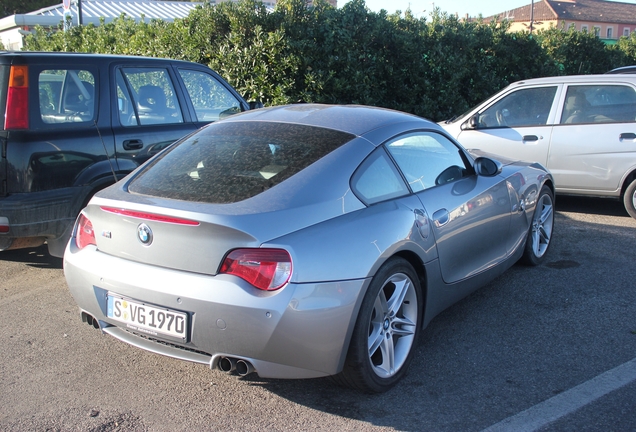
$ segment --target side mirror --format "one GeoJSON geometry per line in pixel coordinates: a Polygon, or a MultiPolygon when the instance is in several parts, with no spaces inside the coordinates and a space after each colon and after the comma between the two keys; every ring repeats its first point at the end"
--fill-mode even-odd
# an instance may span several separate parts
{"type": "Polygon", "coordinates": [[[479,114],[474,114],[476,115],[471,116],[468,120],[461,125],[461,129],[464,130],[470,130],[477,129],[479,125],[479,114]]]}
{"type": "Polygon", "coordinates": [[[498,175],[502,172],[503,166],[499,161],[485,157],[480,157],[474,160],[474,168],[477,175],[488,177],[492,177],[498,175]]]}
{"type": "Polygon", "coordinates": [[[264,104],[260,101],[250,101],[248,102],[249,106],[249,110],[253,110],[265,107],[264,106],[264,104]]]}

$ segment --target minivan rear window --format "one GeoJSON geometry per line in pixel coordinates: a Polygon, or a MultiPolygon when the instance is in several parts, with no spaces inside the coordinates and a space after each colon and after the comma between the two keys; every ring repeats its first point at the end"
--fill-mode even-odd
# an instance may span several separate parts
{"type": "Polygon", "coordinates": [[[249,122],[214,123],[179,143],[161,155],[137,176],[131,183],[128,190],[132,193],[190,201],[212,203],[233,203],[253,197],[287,179],[352,139],[353,135],[338,131],[310,126],[281,123],[249,122]]]}
{"type": "Polygon", "coordinates": [[[80,123],[94,121],[96,112],[95,76],[87,70],[55,69],[53,70],[43,70],[38,77],[39,109],[42,121],[47,124],[80,123]]]}

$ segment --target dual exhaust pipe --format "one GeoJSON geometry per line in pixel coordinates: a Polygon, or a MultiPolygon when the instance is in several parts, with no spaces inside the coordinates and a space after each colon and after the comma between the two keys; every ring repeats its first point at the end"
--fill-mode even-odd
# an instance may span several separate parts
{"type": "MultiPolygon", "coordinates": [[[[219,360],[218,365],[219,369],[224,372],[231,373],[236,372],[239,376],[243,377],[256,371],[253,366],[249,361],[230,357],[223,357],[219,360]]],[[[90,325],[96,329],[100,329],[100,325],[98,319],[83,311],[81,314],[82,321],[90,325]]]]}
{"type": "Polygon", "coordinates": [[[241,359],[237,359],[229,357],[222,357],[219,361],[218,366],[221,371],[229,373],[235,372],[242,377],[254,372],[255,370],[252,364],[248,361],[241,359]]]}

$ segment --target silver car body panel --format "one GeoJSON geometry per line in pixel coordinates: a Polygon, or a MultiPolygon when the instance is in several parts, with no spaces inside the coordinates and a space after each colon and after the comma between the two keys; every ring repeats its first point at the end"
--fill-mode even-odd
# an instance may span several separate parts
{"type": "MultiPolygon", "coordinates": [[[[425,296],[424,326],[438,313],[489,281],[514,264],[522,254],[541,186],[553,183],[550,174],[540,166],[502,161],[502,171],[491,177],[472,174],[463,179],[367,206],[354,195],[349,182],[355,170],[377,145],[406,131],[429,130],[442,134],[442,130],[426,120],[385,110],[304,105],[297,107],[255,111],[231,117],[226,121],[302,121],[322,127],[338,127],[359,136],[285,181],[256,196],[233,204],[209,204],[131,194],[126,190],[136,173],[96,195],[83,212],[93,223],[96,243],[79,250],[73,239],[67,247],[63,265],[69,288],[81,311],[95,318],[103,332],[140,348],[176,358],[215,366],[223,356],[249,361],[262,378],[309,378],[335,374],[342,370],[360,305],[372,278],[384,262],[397,255],[409,260],[419,275],[425,296]],[[293,265],[291,281],[276,291],[261,291],[239,277],[217,273],[227,251],[242,247],[282,248],[289,252],[293,265]],[[183,312],[189,317],[189,332],[185,341],[142,333],[107,317],[106,300],[108,293],[136,302],[183,312]],[[103,209],[120,209],[184,219],[199,225],[179,225],[112,213],[103,209]],[[154,232],[151,246],[145,245],[137,239],[137,228],[143,222],[154,232]]],[[[470,164],[474,157],[457,148],[470,164]]]]}
{"type": "Polygon", "coordinates": [[[636,135],[636,112],[631,122],[607,123],[565,124],[560,122],[565,106],[569,86],[622,85],[636,89],[636,75],[604,75],[564,76],[525,80],[512,84],[452,122],[439,124],[468,150],[478,149],[494,154],[526,161],[538,162],[550,170],[555,179],[557,192],[565,194],[620,197],[626,179],[636,171],[636,138],[624,138],[636,135]],[[474,115],[482,112],[512,93],[521,89],[558,86],[545,126],[497,127],[474,129],[465,128],[466,122],[474,115]]]}
{"type": "Polygon", "coordinates": [[[219,357],[227,355],[252,361],[262,377],[276,377],[301,378],[322,376],[336,373],[341,359],[342,348],[350,334],[351,316],[358,306],[359,293],[368,285],[365,279],[309,284],[289,284],[279,291],[264,292],[233,276],[221,275],[214,277],[142,264],[101,253],[92,245],[76,253],[72,244],[65,260],[65,273],[74,298],[81,309],[99,320],[104,331],[130,343],[136,340],[136,346],[173,357],[193,361],[192,352],[208,353],[196,356],[198,362],[207,362],[214,368],[219,357]],[[175,310],[186,311],[190,314],[191,335],[187,342],[176,342],[170,345],[147,340],[157,335],[134,336],[108,329],[117,322],[106,317],[106,296],[109,292],[135,300],[143,300],[175,310]],[[264,369],[259,369],[257,360],[272,364],[264,369]]]}

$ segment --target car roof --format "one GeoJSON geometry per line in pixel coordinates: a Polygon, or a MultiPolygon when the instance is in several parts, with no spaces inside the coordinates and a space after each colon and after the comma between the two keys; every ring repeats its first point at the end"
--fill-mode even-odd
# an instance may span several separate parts
{"type": "Polygon", "coordinates": [[[636,83],[636,75],[630,74],[597,74],[595,75],[571,75],[548,77],[530,79],[518,81],[511,84],[510,86],[538,85],[545,84],[558,84],[567,83],[580,84],[602,82],[631,82],[636,83]]]}
{"type": "Polygon", "coordinates": [[[404,123],[413,123],[418,126],[440,130],[439,126],[430,121],[414,115],[384,108],[356,105],[293,104],[295,105],[278,106],[250,111],[226,118],[223,122],[253,121],[284,122],[333,129],[359,136],[381,127],[404,123]]]}
{"type": "Polygon", "coordinates": [[[193,63],[188,61],[163,58],[140,56],[121,55],[113,54],[83,53],[81,52],[61,52],[27,51],[0,51],[0,60],[2,57],[21,58],[54,59],[62,57],[68,57],[92,59],[118,60],[132,60],[137,59],[147,61],[173,62],[188,63],[193,63]]]}
{"type": "Polygon", "coordinates": [[[636,65],[632,65],[628,66],[626,66],[615,68],[605,73],[607,74],[621,74],[625,73],[632,74],[636,74],[636,65]]]}

